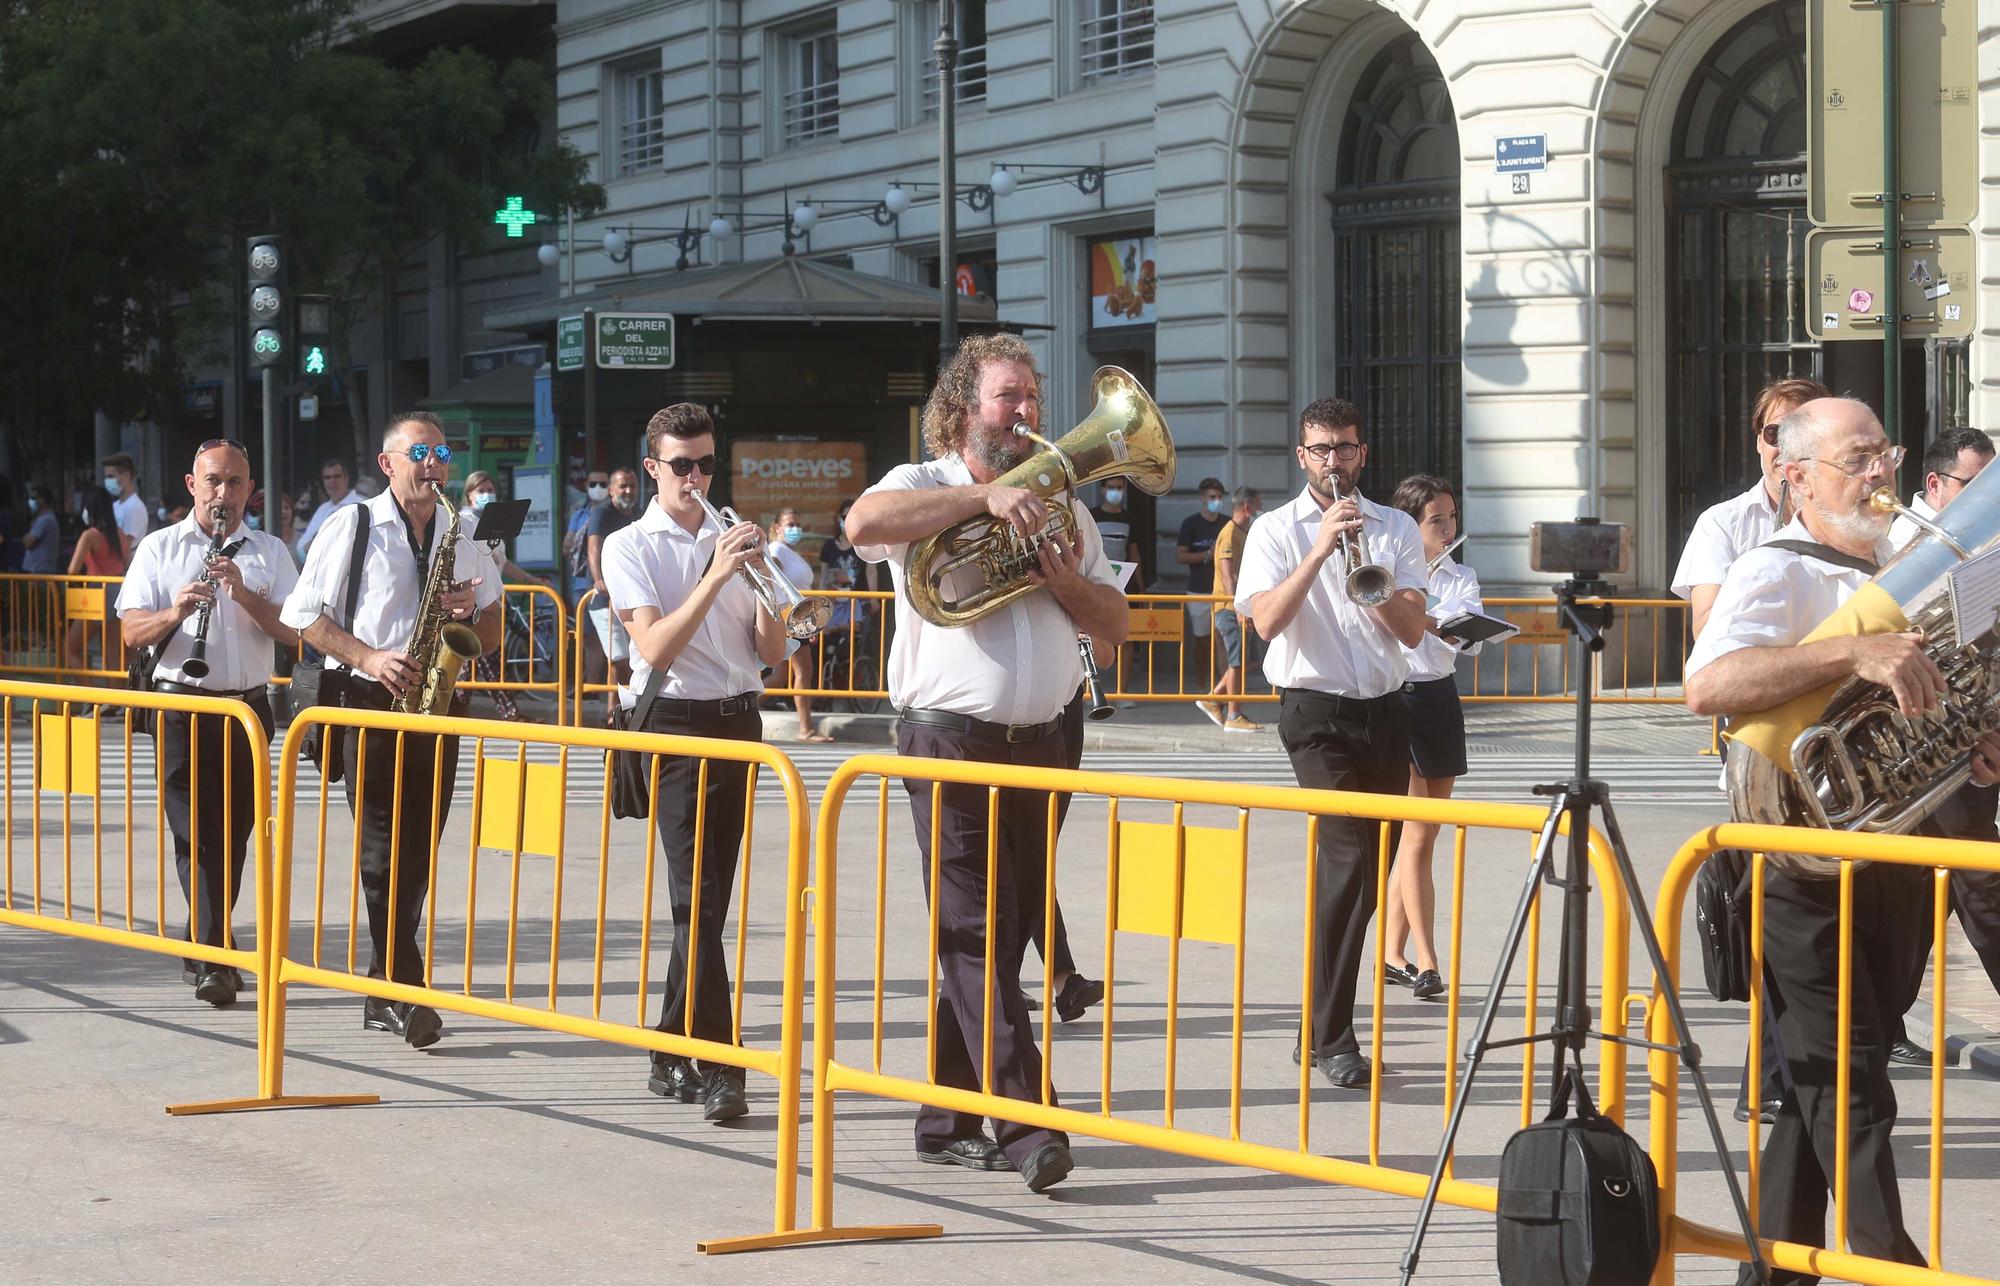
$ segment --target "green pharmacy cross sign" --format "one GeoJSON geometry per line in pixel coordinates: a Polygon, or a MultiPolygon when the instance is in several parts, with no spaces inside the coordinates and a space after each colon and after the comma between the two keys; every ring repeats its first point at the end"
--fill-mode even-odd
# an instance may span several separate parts
{"type": "Polygon", "coordinates": [[[538,213],[524,208],[524,198],[517,196],[507,196],[503,208],[494,212],[494,224],[506,226],[508,238],[518,238],[522,236],[522,227],[538,222],[538,213]]]}

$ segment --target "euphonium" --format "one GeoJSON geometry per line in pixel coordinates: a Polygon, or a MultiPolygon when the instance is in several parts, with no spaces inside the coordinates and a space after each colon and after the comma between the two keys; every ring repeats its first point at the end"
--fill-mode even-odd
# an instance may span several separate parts
{"type": "Polygon", "coordinates": [[[419,668],[422,678],[391,703],[398,712],[440,715],[448,713],[459,671],[483,651],[476,630],[466,624],[449,620],[442,603],[443,594],[453,589],[459,518],[439,485],[432,483],[431,487],[440,510],[446,515],[446,525],[440,537],[442,544],[434,558],[419,602],[416,622],[404,653],[419,668]]]}
{"type": "MultiPolygon", "coordinates": [[[[788,637],[799,640],[808,639],[823,631],[835,607],[831,599],[807,597],[761,553],[758,560],[745,564],[740,570],[767,613],[781,625],[788,637]]],[[[724,532],[744,521],[731,507],[715,507],[700,489],[690,486],[685,491],[694,497],[709,518],[724,532]]]]}
{"type": "Polygon", "coordinates": [[[1102,478],[1124,475],[1141,490],[1155,496],[1168,492],[1175,476],[1176,455],[1164,418],[1138,381],[1120,367],[1104,366],[1093,377],[1095,401],[1091,414],[1057,441],[1049,441],[1022,423],[1013,431],[1042,444],[1042,449],[994,480],[996,486],[1027,488],[1048,502],[1048,518],[1041,532],[1024,538],[1008,522],[985,515],[963,520],[915,543],[908,558],[906,583],[911,605],[924,620],[943,627],[960,628],[1032,591],[1041,545],[1054,538],[1068,548],[1075,541],[1076,525],[1071,503],[1077,488],[1102,478]],[[962,582],[975,576],[977,583],[969,588],[962,582]]]}
{"type": "MultiPolygon", "coordinates": [[[[1973,749],[1984,734],[2000,726],[2000,639],[1994,621],[1957,619],[1948,576],[1961,561],[2000,545],[2000,469],[1982,471],[1935,520],[1905,510],[1888,487],[1880,490],[1868,501],[1878,512],[1897,512],[1917,523],[1922,533],[1891,558],[1841,611],[1923,634],[1923,649],[1944,674],[1947,689],[1938,707],[1913,720],[1904,718],[1887,688],[1856,678],[1841,682],[1816,716],[1785,722],[1785,707],[1734,721],[1725,777],[1737,820],[1894,834],[1912,831],[1970,778],[1973,749]]],[[[1776,854],[1773,859],[1826,875],[1833,862],[1776,854]]]]}

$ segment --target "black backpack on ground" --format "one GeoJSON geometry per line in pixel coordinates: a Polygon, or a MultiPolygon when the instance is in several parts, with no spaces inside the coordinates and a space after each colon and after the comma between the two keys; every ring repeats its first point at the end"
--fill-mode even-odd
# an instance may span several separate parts
{"type": "Polygon", "coordinates": [[[1497,1240],[1499,1277],[1508,1286],[1643,1286],[1650,1281],[1661,1248],[1657,1178],[1650,1156],[1615,1123],[1597,1112],[1585,1087],[1580,1060],[1571,1073],[1562,1076],[1547,1118],[1512,1135],[1503,1152],[1498,1175],[1497,1240]],[[1577,1093],[1578,1115],[1567,1116],[1571,1085],[1577,1093]]]}

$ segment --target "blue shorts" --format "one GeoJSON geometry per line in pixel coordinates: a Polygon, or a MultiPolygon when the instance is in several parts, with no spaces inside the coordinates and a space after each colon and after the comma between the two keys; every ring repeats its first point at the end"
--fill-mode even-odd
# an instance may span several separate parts
{"type": "Polygon", "coordinates": [[[1242,634],[1240,618],[1234,609],[1220,609],[1214,615],[1214,629],[1222,645],[1225,667],[1240,667],[1243,659],[1242,634]]]}

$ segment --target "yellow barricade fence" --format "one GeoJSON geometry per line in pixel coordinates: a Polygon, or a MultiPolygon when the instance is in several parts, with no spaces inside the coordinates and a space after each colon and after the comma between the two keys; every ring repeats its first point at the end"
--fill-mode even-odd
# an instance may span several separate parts
{"type": "MultiPolygon", "coordinates": [[[[1839,858],[1838,1037],[1834,1091],[1837,1148],[1832,1201],[1832,1249],[1764,1238],[1761,1245],[1772,1268],[1837,1277],[1873,1286],[1940,1286],[1993,1280],[1944,1270],[1945,1089],[1946,919],[1950,904],[1948,873],[1953,870],[2000,872],[2000,846],[1974,842],[1729,823],[1700,831],[1684,843],[1668,865],[1654,909],[1670,982],[1679,985],[1684,902],[1701,865],[1723,849],[1751,854],[1752,888],[1750,933],[1753,989],[1748,1038],[1748,1085],[1759,1086],[1766,983],[1763,959],[1766,852],[1839,858]],[[1931,911],[1933,933],[1932,1020],[1935,1046],[1929,1080],[1927,1228],[1918,1238],[1929,1266],[1917,1267],[1848,1252],[1851,1077],[1849,1072],[1856,862],[1932,868],[1931,911]]],[[[1671,1286],[1677,1255],[1705,1255],[1744,1261],[1746,1251],[1732,1220],[1727,1230],[1695,1222],[1679,1214],[1678,1119],[1680,1068],[1676,1056],[1656,1051],[1651,1056],[1651,1151],[1660,1181],[1663,1251],[1655,1286],[1671,1286]]],[[[1755,1222],[1761,1181],[1760,1128],[1754,1113],[1748,1124],[1749,1181],[1746,1195],[1755,1222]]],[[[1650,1039],[1671,1045],[1676,1039],[1656,990],[1650,1039]]]]}
{"type": "MultiPolygon", "coordinates": [[[[247,705],[227,699],[0,681],[0,725],[7,802],[4,837],[4,898],[0,924],[228,967],[255,980],[259,1042],[269,1011],[270,840],[268,735],[247,705]],[[242,941],[233,915],[222,921],[219,946],[187,941],[204,935],[198,896],[187,906],[186,936],[169,924],[169,890],[179,879],[170,850],[164,755],[152,736],[131,731],[133,710],[151,711],[158,725],[167,711],[186,714],[188,793],[197,803],[186,820],[191,856],[190,887],[202,888],[203,802],[216,803],[225,853],[239,836],[248,842],[246,878],[252,880],[253,939],[242,941]],[[252,820],[244,831],[233,833],[237,764],[248,757],[252,820]],[[136,851],[135,822],[145,809],[155,836],[150,856],[136,851]],[[196,741],[219,728],[237,733],[219,737],[221,759],[194,754],[196,741]],[[104,852],[107,831],[118,836],[122,851],[104,852]],[[203,780],[204,758],[220,780],[203,780]]],[[[236,873],[223,861],[221,907],[232,907],[238,894],[236,873]]],[[[211,1103],[169,1106],[174,1116],[215,1110],[211,1103]]]]}
{"type": "MultiPolygon", "coordinates": [[[[235,1106],[374,1102],[374,1096],[287,1097],[283,1064],[288,990],[295,985],[319,987],[753,1070],[776,1079],[778,1098],[774,1229],[782,1233],[795,1227],[805,946],[804,903],[810,827],[804,784],[785,755],[760,743],[315,707],[296,716],[282,749],[277,798],[299,804],[277,810],[272,915],[269,1014],[260,1100],[235,1106]],[[690,924],[701,923],[703,828],[713,820],[681,798],[662,798],[661,756],[698,760],[693,797],[706,798],[712,773],[743,772],[747,777],[734,956],[732,1044],[695,1038],[691,1003],[686,1030],[660,1032],[647,1024],[656,887],[673,896],[660,852],[658,820],[694,814],[690,924]],[[395,925],[408,862],[428,864],[421,985],[369,976],[358,831],[343,844],[336,831],[368,805],[367,756],[395,755],[396,779],[389,834],[396,835],[405,809],[430,809],[431,852],[409,853],[390,843],[386,924],[395,925]],[[786,835],[775,1031],[754,1047],[744,1045],[745,965],[770,966],[748,956],[759,770],[775,782],[786,835]],[[354,809],[330,802],[327,780],[300,762],[301,741],[314,728],[339,732],[354,748],[354,809]],[[611,750],[647,755],[651,778],[648,816],[626,822],[614,858],[611,750]],[[463,863],[449,858],[447,760],[461,747],[471,792],[460,791],[455,817],[465,828],[463,863]],[[581,882],[589,900],[580,946],[566,955],[565,901],[581,882]],[[585,807],[592,843],[573,847],[568,835],[570,803],[585,807]],[[523,923],[532,891],[547,886],[547,925],[523,923]],[[565,963],[589,979],[567,1007],[560,979],[565,963]],[[623,988],[636,1006],[628,1023],[605,1016],[623,988]],[[482,859],[505,859],[504,877],[481,884],[482,859]],[[439,961],[451,934],[463,935],[451,965],[439,961]],[[476,951],[488,925],[501,950],[476,951]],[[303,807],[312,831],[302,843],[295,816],[303,807]],[[440,929],[455,904],[464,906],[463,920],[440,929]],[[404,774],[405,759],[431,770],[404,774]]],[[[729,963],[706,960],[690,941],[686,994],[694,996],[701,971],[729,963]]],[[[392,940],[381,971],[391,979],[398,972],[392,940]]]]}
{"type": "Polygon", "coordinates": [[[496,652],[482,657],[462,675],[458,685],[472,692],[542,693],[555,697],[557,724],[565,724],[569,691],[569,617],[560,594],[546,584],[505,584],[501,608],[504,618],[501,642],[496,652]]]}
{"type": "MultiPolygon", "coordinates": [[[[1423,1194],[1429,1174],[1383,1163],[1383,890],[1389,863],[1379,862],[1366,1162],[1312,1151],[1312,1059],[1276,1082],[1244,1067],[1247,1024],[1297,1036],[1312,1005],[1316,843],[1321,819],[1355,818],[1374,826],[1386,849],[1392,820],[1458,827],[1452,851],[1452,919],[1441,943],[1451,977],[1444,1013],[1439,1130],[1449,1115],[1455,1091],[1464,960],[1461,952],[1469,828],[1510,834],[1527,857],[1550,815],[1538,808],[863,754],[847,761],[828,782],[818,819],[815,893],[813,1201],[810,1228],[702,1246],[715,1254],[820,1240],[937,1235],[938,1226],[844,1227],[835,1223],[835,1094],[857,1092],[1106,1139],[1203,1159],[1411,1197],[1423,1194]],[[932,888],[939,887],[938,802],[944,789],[984,791],[990,834],[997,834],[1001,791],[1031,792],[1055,834],[1060,792],[1103,797],[1106,850],[1102,1033],[1094,1107],[1059,1106],[1055,1098],[1056,841],[1046,842],[1042,989],[1040,1097],[1032,1102],[991,1093],[995,1021],[997,848],[987,847],[983,1074],[978,1092],[938,1083],[938,910],[930,907],[928,935],[908,932],[926,913],[914,878],[890,892],[889,834],[909,826],[903,800],[891,806],[891,781],[933,793],[932,888]],[[1303,906],[1304,933],[1297,957],[1260,949],[1249,933],[1251,813],[1269,814],[1304,861],[1260,871],[1261,901],[1268,906],[1275,874],[1288,905],[1303,906]],[[862,949],[841,960],[841,825],[850,792],[862,778],[875,778],[874,898],[847,923],[873,927],[862,949]],[[1227,1084],[1189,1089],[1178,1082],[1189,1027],[1227,1039],[1227,1084]],[[885,1064],[885,996],[915,1028],[915,1004],[925,1004],[923,1062],[899,1071],[885,1064]],[[860,1057],[840,1058],[837,1037],[842,985],[871,998],[860,1057]],[[1128,975],[1157,965],[1165,980],[1135,994],[1137,1036],[1119,1029],[1121,997],[1144,985],[1128,975]],[[1246,1005],[1246,987],[1284,986],[1299,979],[1299,1006],[1246,1005]],[[1144,1088],[1115,1073],[1132,1065],[1135,1040],[1162,1044],[1145,1052],[1144,1088]],[[1214,810],[1227,826],[1191,825],[1197,809],[1214,810]],[[1138,1099],[1160,1120],[1139,1120],[1138,1099]],[[1297,1116],[1263,1110],[1294,1103],[1297,1116]],[[1228,951],[1227,966],[1202,943],[1228,951]]],[[[1590,852],[1602,902],[1603,1029],[1623,1034],[1627,1009],[1628,910],[1606,844],[1593,832],[1590,852]]],[[[1598,1051],[1601,1103],[1612,1116],[1623,1118],[1626,1060],[1622,1046],[1604,1041],[1598,1051]]],[[[1511,995],[1524,998],[1526,1031],[1536,1030],[1539,899],[1527,942],[1526,975],[1511,995]]],[[[1497,1200],[1492,1187],[1448,1177],[1443,1200],[1490,1213],[1497,1200]]],[[[1531,1045],[1522,1051],[1520,1123],[1532,1117],[1536,1063],[1531,1045]]],[[[1068,820],[1073,849],[1086,826],[1081,806],[1068,820]]],[[[1409,1150],[1429,1157],[1438,1136],[1426,1133],[1409,1150]]],[[[896,1050],[916,1064],[914,1038],[896,1050]]]]}
{"type": "Polygon", "coordinates": [[[0,573],[0,671],[49,679],[123,679],[126,665],[115,609],[122,577],[82,576],[0,573]]]}

